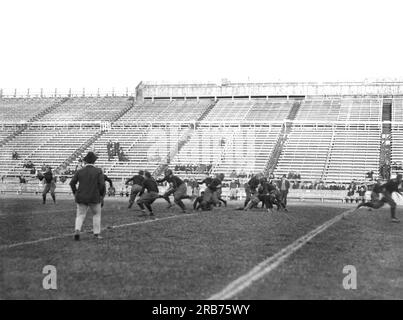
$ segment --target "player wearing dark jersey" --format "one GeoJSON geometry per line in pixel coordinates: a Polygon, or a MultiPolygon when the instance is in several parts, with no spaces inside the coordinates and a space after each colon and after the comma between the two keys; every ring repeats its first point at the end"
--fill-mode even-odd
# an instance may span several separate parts
{"type": "Polygon", "coordinates": [[[46,196],[49,191],[50,193],[54,203],[56,203],[55,192],[56,186],[55,182],[55,178],[54,178],[50,167],[47,167],[46,172],[42,175],[38,175],[38,179],[42,181],[44,181],[44,186],[42,194],[43,202],[44,205],[46,202],[46,196]]]}
{"type": "Polygon", "coordinates": [[[145,211],[144,206],[149,210],[150,216],[154,215],[151,205],[155,200],[159,198],[159,193],[158,186],[156,182],[148,171],[145,171],[144,176],[145,174],[145,178],[142,183],[142,188],[139,193],[140,199],[136,200],[138,205],[145,214],[145,211]]]}
{"type": "MultiPolygon", "coordinates": [[[[221,181],[220,182],[219,186],[218,186],[216,191],[217,193],[217,197],[219,201],[223,203],[225,207],[227,207],[227,203],[226,200],[222,199],[222,183],[225,177],[226,176],[222,173],[221,173],[217,175],[217,180],[221,181]]],[[[218,204],[221,205],[221,203],[218,204]]]]}
{"type": "Polygon", "coordinates": [[[376,209],[381,208],[385,203],[389,204],[391,212],[391,221],[397,223],[401,221],[396,218],[396,203],[392,197],[393,192],[397,192],[400,196],[403,194],[399,191],[399,187],[402,182],[402,174],[397,174],[396,178],[390,180],[386,183],[380,186],[377,186],[377,190],[382,192],[383,197],[379,200],[372,201],[364,203],[360,203],[357,207],[356,210],[363,206],[372,208],[376,209]]]}
{"type": "Polygon", "coordinates": [[[157,180],[158,183],[166,181],[171,184],[171,187],[166,191],[162,197],[163,198],[168,202],[170,208],[171,204],[170,199],[169,200],[169,195],[173,194],[174,198],[174,202],[181,208],[183,213],[186,213],[186,208],[182,200],[185,199],[190,199],[191,197],[187,195],[187,187],[185,183],[177,176],[173,175],[173,174],[172,170],[168,169],[165,173],[165,175],[163,179],[157,180]]]}
{"type": "Polygon", "coordinates": [[[244,185],[246,196],[246,198],[244,203],[244,207],[245,209],[251,199],[252,194],[256,194],[257,189],[259,185],[260,181],[257,175],[253,175],[249,181],[244,185]]]}
{"type": "Polygon", "coordinates": [[[144,179],[144,171],[142,170],[140,170],[137,175],[134,175],[133,177],[126,180],[125,185],[128,185],[131,181],[132,183],[132,184],[129,202],[128,208],[131,208],[135,200],[136,196],[140,193],[144,179]]]}
{"type": "Polygon", "coordinates": [[[196,198],[193,204],[193,209],[197,211],[197,210],[202,209],[203,211],[206,210],[203,206],[202,204],[204,195],[204,191],[202,191],[200,196],[196,198]]]}
{"type": "Polygon", "coordinates": [[[204,191],[204,195],[202,205],[205,208],[211,208],[212,205],[216,206],[219,204],[220,200],[220,191],[222,186],[222,182],[221,178],[223,178],[223,175],[215,178],[207,177],[200,183],[206,185],[206,189],[204,191]]]}
{"type": "MultiPolygon", "coordinates": [[[[109,184],[109,188],[113,188],[113,183],[111,179],[105,174],[103,174],[104,179],[105,183],[108,182],[109,184]]],[[[101,198],[101,209],[104,205],[104,199],[106,195],[106,189],[105,187],[104,192],[101,198]]]]}

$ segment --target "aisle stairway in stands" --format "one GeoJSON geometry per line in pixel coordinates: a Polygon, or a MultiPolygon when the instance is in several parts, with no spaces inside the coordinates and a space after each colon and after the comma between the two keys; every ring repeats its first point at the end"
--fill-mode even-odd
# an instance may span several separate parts
{"type": "Polygon", "coordinates": [[[375,172],[376,176],[377,174],[386,178],[390,178],[391,158],[391,136],[392,130],[391,126],[392,116],[392,98],[388,98],[384,97],[382,105],[382,132],[380,153],[379,172],[375,172]]]}
{"type": "Polygon", "coordinates": [[[281,154],[284,146],[292,129],[292,121],[295,120],[302,102],[298,100],[293,103],[292,107],[289,112],[287,119],[290,122],[285,122],[282,128],[278,138],[271,154],[267,162],[267,164],[263,172],[264,176],[268,176],[272,174],[277,166],[281,154]]]}

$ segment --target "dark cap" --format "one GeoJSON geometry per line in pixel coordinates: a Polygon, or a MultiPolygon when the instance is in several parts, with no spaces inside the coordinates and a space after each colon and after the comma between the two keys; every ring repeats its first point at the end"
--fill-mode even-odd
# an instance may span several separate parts
{"type": "Polygon", "coordinates": [[[83,162],[84,160],[85,162],[90,164],[94,164],[97,159],[97,157],[94,152],[90,151],[91,152],[88,152],[86,156],[83,158],[83,162]]]}
{"type": "Polygon", "coordinates": [[[143,170],[139,170],[138,174],[140,175],[144,175],[144,171],[143,170]]]}

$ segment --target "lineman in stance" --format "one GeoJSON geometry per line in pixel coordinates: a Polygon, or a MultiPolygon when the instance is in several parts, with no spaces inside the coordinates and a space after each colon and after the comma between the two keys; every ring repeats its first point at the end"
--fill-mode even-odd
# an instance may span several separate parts
{"type": "Polygon", "coordinates": [[[145,178],[142,184],[142,188],[139,193],[140,199],[136,201],[138,205],[145,214],[145,210],[144,206],[148,209],[150,216],[154,216],[154,214],[151,205],[155,200],[159,198],[159,192],[158,187],[156,182],[148,171],[145,171],[144,176],[145,174],[145,178]],[[144,191],[147,190],[147,192],[144,191]]]}
{"type": "Polygon", "coordinates": [[[131,183],[132,181],[132,186],[131,191],[128,208],[131,208],[134,202],[136,197],[140,192],[142,190],[142,186],[144,181],[144,171],[142,170],[140,170],[137,175],[135,175],[131,178],[126,181],[124,185],[128,185],[130,181],[131,183]]]}

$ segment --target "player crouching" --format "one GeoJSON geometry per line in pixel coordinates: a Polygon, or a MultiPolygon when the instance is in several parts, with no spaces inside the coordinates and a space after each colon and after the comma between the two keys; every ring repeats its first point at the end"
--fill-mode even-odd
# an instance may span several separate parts
{"type": "Polygon", "coordinates": [[[148,209],[150,216],[154,216],[151,205],[155,200],[159,198],[159,192],[157,183],[152,177],[150,173],[151,172],[145,171],[144,174],[145,178],[142,184],[142,188],[139,194],[140,199],[136,201],[143,213],[146,213],[145,208],[145,207],[148,209]],[[147,190],[147,192],[144,191],[147,190]]]}

